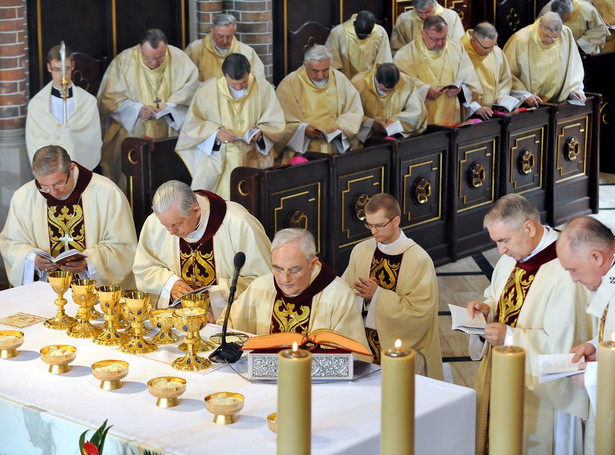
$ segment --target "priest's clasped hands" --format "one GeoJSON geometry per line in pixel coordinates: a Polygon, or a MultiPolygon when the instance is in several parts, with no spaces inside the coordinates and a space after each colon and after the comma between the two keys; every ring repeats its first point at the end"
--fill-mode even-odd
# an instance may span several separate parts
{"type": "Polygon", "coordinates": [[[449,97],[453,98],[457,96],[461,91],[461,87],[452,88],[447,86],[441,89],[435,86],[430,85],[427,94],[427,99],[435,100],[445,93],[449,97]]]}
{"type": "Polygon", "coordinates": [[[61,266],[49,260],[44,257],[37,254],[35,258],[35,266],[40,270],[47,272],[51,272],[56,270],[60,268],[63,270],[70,272],[74,274],[83,272],[87,267],[87,263],[85,259],[81,259],[72,261],[63,262],[61,266]]]}
{"type": "MultiPolygon", "coordinates": [[[[503,345],[505,340],[507,328],[505,324],[498,322],[492,322],[487,324],[486,324],[483,338],[493,346],[503,345]]],[[[475,311],[480,311],[485,317],[486,320],[491,310],[487,304],[477,301],[470,301],[467,306],[467,310],[472,318],[474,317],[475,311]]]]}

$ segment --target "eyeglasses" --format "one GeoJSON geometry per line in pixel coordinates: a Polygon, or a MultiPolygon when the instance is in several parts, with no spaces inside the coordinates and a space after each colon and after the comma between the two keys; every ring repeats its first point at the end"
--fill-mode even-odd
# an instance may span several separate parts
{"type": "MultiPolygon", "coordinates": [[[[51,72],[56,73],[62,72],[62,68],[60,67],[56,67],[50,66],[51,72]]],[[[66,73],[70,73],[72,70],[72,66],[67,66],[65,67],[66,73]]]]}
{"type": "Polygon", "coordinates": [[[56,192],[60,192],[64,190],[68,184],[68,180],[70,176],[70,172],[66,178],[66,180],[62,183],[57,183],[50,187],[40,185],[39,191],[43,193],[49,194],[52,191],[56,192]]]}
{"type": "Polygon", "coordinates": [[[364,225],[367,229],[371,230],[373,229],[378,231],[379,230],[387,226],[395,217],[390,219],[385,223],[381,224],[374,224],[364,223],[364,225]]]}
{"type": "Polygon", "coordinates": [[[273,266],[272,269],[273,274],[278,276],[287,274],[294,277],[294,276],[298,276],[299,274],[303,272],[303,267],[298,266],[292,267],[288,269],[284,269],[279,267],[273,266]]]}
{"type": "Polygon", "coordinates": [[[426,36],[432,41],[435,43],[445,43],[447,39],[447,36],[445,36],[441,38],[436,38],[432,37],[428,34],[425,31],[425,36],[426,36]]]}
{"type": "Polygon", "coordinates": [[[480,47],[486,51],[490,51],[495,47],[497,46],[497,43],[490,47],[487,47],[482,44],[476,37],[472,36],[473,39],[478,43],[480,47]]]}

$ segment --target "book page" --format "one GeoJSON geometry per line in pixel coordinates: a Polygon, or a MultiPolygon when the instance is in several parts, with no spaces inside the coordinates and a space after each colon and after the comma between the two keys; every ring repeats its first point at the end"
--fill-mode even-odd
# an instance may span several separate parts
{"type": "Polygon", "coordinates": [[[320,129],[317,129],[317,131],[321,132],[328,143],[331,143],[331,141],[342,134],[342,131],[338,129],[328,133],[320,129]]]}
{"type": "Polygon", "coordinates": [[[457,305],[448,304],[451,313],[452,321],[452,330],[459,330],[469,334],[474,334],[483,335],[486,322],[483,314],[478,311],[475,311],[474,318],[471,318],[466,308],[457,306],[457,305]]]}
{"type": "Polygon", "coordinates": [[[574,356],[574,353],[568,353],[564,354],[552,354],[538,355],[538,368],[539,374],[561,373],[566,372],[573,372],[578,370],[578,363],[573,364],[571,361],[574,356]]]}

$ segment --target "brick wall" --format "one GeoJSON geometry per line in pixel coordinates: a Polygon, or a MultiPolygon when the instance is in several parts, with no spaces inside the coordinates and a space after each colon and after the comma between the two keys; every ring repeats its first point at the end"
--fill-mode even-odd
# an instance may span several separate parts
{"type": "Polygon", "coordinates": [[[26,107],[28,96],[28,86],[27,33],[25,0],[3,0],[0,7],[0,130],[19,129],[25,126],[26,107]]]}
{"type": "Polygon", "coordinates": [[[226,0],[222,1],[210,0],[197,0],[197,37],[201,38],[209,32],[215,14],[224,13],[233,14],[237,20],[237,29],[236,36],[239,40],[255,49],[265,66],[265,74],[271,81],[273,73],[273,40],[272,1],[252,0],[226,0]]]}

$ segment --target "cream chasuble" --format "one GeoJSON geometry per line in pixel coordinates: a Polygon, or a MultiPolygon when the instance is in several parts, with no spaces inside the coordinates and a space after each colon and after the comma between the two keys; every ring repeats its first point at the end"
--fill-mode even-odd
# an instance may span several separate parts
{"type": "MultiPolygon", "coordinates": [[[[568,273],[556,258],[540,265],[534,274],[529,289],[525,288],[518,314],[515,327],[507,328],[512,332],[514,345],[526,349],[524,405],[524,454],[537,454],[552,453],[554,408],[582,419],[587,417],[587,395],[566,378],[539,384],[537,355],[567,353],[574,346],[585,340],[587,329],[586,318],[584,314],[588,293],[581,284],[572,282],[568,273]]],[[[502,256],[495,267],[490,286],[484,291],[485,301],[491,309],[488,322],[492,322],[501,297],[517,264],[511,257],[502,256]]],[[[484,356],[476,380],[478,410],[481,410],[482,398],[487,398],[491,379],[490,374],[489,355],[484,356]]],[[[483,447],[486,439],[486,415],[477,411],[477,453],[484,453],[479,448],[483,447]]],[[[475,361],[480,357],[474,347],[478,342],[478,337],[474,335],[470,339],[470,354],[475,361]]],[[[546,248],[554,248],[552,243],[546,248]]],[[[517,292],[522,287],[519,282],[517,292]]]]}
{"type": "Polygon", "coordinates": [[[472,46],[470,41],[471,35],[473,30],[468,30],[460,40],[473,65],[481,85],[483,93],[478,99],[478,103],[482,105],[490,106],[494,104],[504,96],[509,95],[512,85],[512,78],[507,60],[501,49],[497,46],[486,56],[479,55],[472,46]]]}
{"type": "MultiPolygon", "coordinates": [[[[137,240],[130,207],[124,194],[108,179],[97,174],[92,174],[92,178],[81,194],[81,202],[85,232],[85,248],[83,252],[87,255],[88,271],[91,264],[96,273],[90,277],[97,280],[97,285],[108,285],[119,284],[126,288],[134,285],[131,269],[135,252],[137,240]]],[[[46,199],[38,190],[34,180],[17,189],[12,199],[6,223],[0,237],[0,248],[11,284],[17,286],[23,284],[22,279],[27,278],[31,281],[33,277],[23,277],[27,255],[36,249],[50,251],[50,242],[48,220],[48,205],[46,199]]],[[[80,177],[89,171],[84,169],[78,173],[80,177]]]]}
{"type": "Polygon", "coordinates": [[[215,192],[225,199],[230,200],[230,178],[232,170],[240,166],[263,168],[273,165],[273,157],[268,149],[263,154],[254,143],[247,144],[239,140],[220,145],[219,151],[208,149],[210,153],[201,150],[202,144],[222,127],[231,130],[240,138],[252,127],[259,128],[268,141],[277,142],[282,136],[285,123],[283,113],[270,83],[263,79],[250,74],[248,82],[247,93],[242,98],[235,99],[230,92],[225,78],[210,79],[202,85],[189,108],[185,123],[178,140],[176,150],[186,164],[193,178],[192,185],[193,189],[203,189],[215,192]]]}
{"type": "Polygon", "coordinates": [[[138,46],[127,49],[121,53],[112,61],[103,78],[98,95],[98,101],[103,127],[103,148],[101,165],[104,173],[117,183],[120,179],[121,171],[121,144],[127,136],[161,139],[177,135],[187,108],[191,101],[198,87],[198,71],[185,53],[168,44],[165,60],[157,69],[151,70],[143,63],[138,46]],[[167,115],[162,118],[144,121],[139,116],[140,106],[162,106],[166,103],[173,104],[172,118],[167,115]]]}
{"type": "MultiPolygon", "coordinates": [[[[591,0],[590,2],[598,11],[601,17],[605,23],[610,25],[611,27],[615,27],[615,2],[612,0],[591,0]]],[[[611,29],[610,32],[610,36],[607,37],[606,43],[602,49],[602,52],[608,52],[615,51],[615,31],[611,29]]]]}
{"type": "Polygon", "coordinates": [[[67,125],[62,125],[50,111],[52,82],[50,82],[33,97],[28,104],[26,123],[26,143],[30,164],[37,150],[48,145],[60,145],[67,151],[72,160],[91,170],[99,164],[101,157],[102,140],[99,115],[96,98],[81,88],[73,85],[72,89],[75,108],[68,118],[67,125]]]}
{"type": "Polygon", "coordinates": [[[360,95],[364,111],[363,122],[373,119],[377,119],[389,121],[400,121],[405,135],[414,135],[422,133],[427,126],[427,111],[414,82],[410,76],[400,72],[400,79],[392,92],[381,96],[376,86],[375,75],[376,70],[379,65],[375,65],[372,70],[358,74],[351,80],[360,95]]]}
{"type": "Polygon", "coordinates": [[[538,20],[517,32],[509,39],[503,50],[508,61],[513,79],[512,90],[538,95],[544,102],[557,103],[567,100],[572,92],[583,91],[583,84],[584,72],[581,58],[569,27],[563,26],[560,36],[554,43],[546,46],[542,43],[538,34],[538,20]]]}
{"type": "MultiPolygon", "coordinates": [[[[233,260],[236,253],[242,250],[247,257],[238,281],[236,296],[240,295],[255,278],[270,272],[271,268],[270,253],[270,242],[260,222],[240,205],[234,202],[226,201],[226,213],[220,227],[213,236],[216,280],[225,301],[228,297],[229,289],[234,270],[233,260]]],[[[138,289],[152,294],[152,306],[165,309],[169,304],[168,299],[160,299],[163,288],[168,279],[175,275],[178,279],[182,276],[180,256],[179,238],[168,233],[155,214],[151,214],[145,221],[139,240],[133,268],[138,289]]],[[[203,196],[197,195],[197,199],[202,200],[203,196]]]]}
{"type": "Polygon", "coordinates": [[[482,91],[479,80],[469,57],[458,41],[448,41],[440,53],[428,50],[421,38],[413,41],[398,51],[394,58],[394,62],[400,70],[414,78],[425,102],[428,113],[428,124],[433,124],[449,126],[458,123],[462,120],[461,115],[461,107],[458,97],[449,97],[445,92],[436,100],[426,99],[428,86],[442,87],[451,84],[465,84],[472,92],[472,99],[466,100],[469,104],[480,95],[482,91]]]}
{"type": "MultiPolygon", "coordinates": [[[[415,40],[421,40],[421,32],[424,26],[424,21],[415,13],[414,8],[399,15],[391,34],[391,48],[394,54],[405,45],[415,40]]],[[[446,21],[448,28],[447,36],[448,40],[458,42],[464,34],[464,30],[463,25],[459,16],[454,10],[442,7],[440,4],[436,4],[434,15],[441,16],[446,21]]]]}
{"type": "MultiPolygon", "coordinates": [[[[387,254],[404,254],[394,290],[379,288],[369,306],[367,321],[370,320],[370,311],[374,314],[375,325],[383,350],[393,346],[396,339],[401,339],[403,346],[410,347],[421,352],[425,358],[428,376],[443,381],[443,375],[438,326],[438,285],[432,260],[426,252],[416,242],[404,236],[394,243],[392,251],[387,250],[387,254]]],[[[373,237],[358,244],[352,251],[347,268],[343,276],[347,284],[353,288],[359,277],[368,279],[377,243],[373,237]]],[[[362,307],[363,299],[357,297],[362,307]]]]}
{"type": "Polygon", "coordinates": [[[228,51],[223,54],[219,52],[214,43],[210,33],[205,38],[192,42],[185,50],[186,53],[197,67],[199,72],[199,80],[203,82],[210,78],[214,77],[218,78],[223,76],[222,67],[225,57],[233,53],[239,53],[245,56],[248,60],[251,66],[250,73],[258,77],[265,78],[265,73],[264,66],[260,58],[253,48],[239,41],[234,36],[228,51]]]}
{"type": "MultiPolygon", "coordinates": [[[[582,0],[571,0],[573,9],[570,18],[562,24],[570,28],[578,46],[587,54],[596,54],[600,52],[610,34],[604,21],[595,7],[589,2],[582,0]]],[[[539,18],[551,10],[551,1],[540,11],[539,18]]]]}
{"type": "MultiPolygon", "coordinates": [[[[322,328],[330,330],[357,341],[368,348],[365,332],[360,312],[355,303],[354,293],[341,278],[337,277],[322,290],[313,296],[308,328],[308,333],[322,328]]],[[[277,294],[273,274],[269,273],[254,280],[245,292],[233,303],[229,320],[230,327],[258,335],[265,335],[270,333],[274,304],[277,294]]],[[[312,273],[310,284],[314,281],[321,271],[320,262],[312,273]]],[[[218,320],[219,324],[223,319],[223,315],[218,320]]]]}
{"type": "Polygon", "coordinates": [[[392,57],[390,49],[388,35],[382,26],[375,24],[371,34],[364,39],[359,39],[356,34],[355,29],[353,25],[357,15],[355,13],[350,19],[342,24],[338,25],[332,29],[326,41],[325,46],[330,50],[332,57],[331,67],[336,69],[342,72],[348,79],[352,79],[357,73],[370,70],[374,65],[392,61],[392,57]]]}
{"type": "MultiPolygon", "coordinates": [[[[340,128],[351,142],[359,130],[363,115],[360,96],[348,79],[340,72],[331,68],[327,84],[321,87],[315,85],[309,78],[303,65],[299,69],[291,73],[282,80],[277,89],[276,94],[285,115],[286,124],[283,138],[276,146],[276,154],[282,152],[301,124],[313,124],[316,128],[329,132],[336,128],[340,128]]],[[[323,139],[311,139],[306,150],[295,150],[299,152],[311,151],[329,153],[335,153],[335,148],[323,139]]],[[[293,150],[282,159],[286,161],[295,155],[293,150]]]]}

